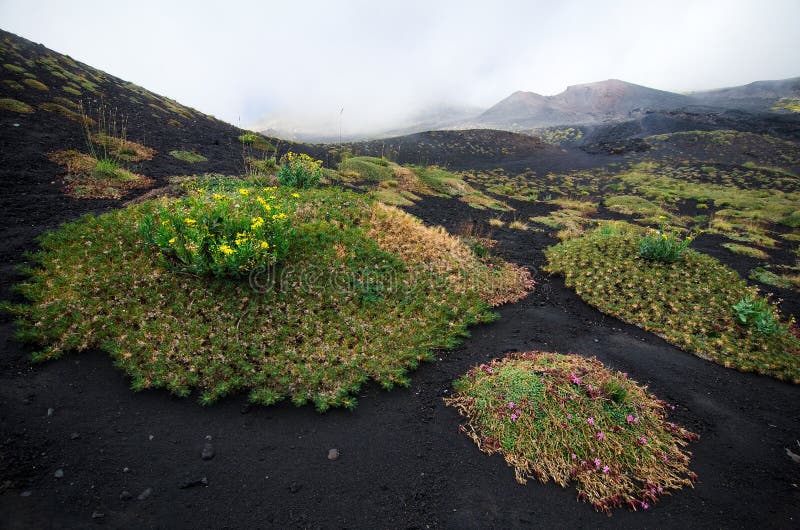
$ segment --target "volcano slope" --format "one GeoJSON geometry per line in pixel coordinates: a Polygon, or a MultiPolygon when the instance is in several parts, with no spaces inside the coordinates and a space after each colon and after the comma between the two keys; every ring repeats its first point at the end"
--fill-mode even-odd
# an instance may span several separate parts
{"type": "MultiPolygon", "coordinates": [[[[659,338],[589,307],[558,277],[542,273],[543,252],[578,214],[564,214],[549,225],[540,222],[565,209],[562,198],[580,198],[597,206],[589,221],[609,217],[647,225],[647,219],[606,200],[621,195],[641,197],[660,207],[675,222],[707,223],[692,247],[715,256],[746,276],[757,267],[791,279],[797,247],[792,227],[772,222],[745,223],[747,208],[720,213],[731,205],[703,197],[659,195],[647,176],[765,191],[778,183],[790,193],[797,179],[796,145],[778,144],[767,137],[669,136],[648,140],[648,150],[612,155],[533,147],[504,155],[499,134],[471,134],[459,149],[440,151],[468,184],[514,208],[513,212],[476,208],[443,193],[422,195],[405,209],[431,225],[442,225],[450,232],[489,236],[497,241],[496,251],[507,260],[530,269],[537,282],[535,291],[522,301],[502,307],[497,322],[472,327],[472,337],[410,373],[410,387],[386,391],[371,383],[361,389],[355,410],[335,409],[323,414],[285,402],[268,407],[251,406],[244,395],[233,395],[207,407],[160,390],[132,392],[129,381],[102,351],[90,350],[41,364],[30,363],[31,347],[13,338],[14,325],[7,314],[1,320],[2,366],[0,373],[0,517],[3,528],[83,528],[103,524],[117,528],[251,527],[262,528],[327,528],[728,527],[794,527],[800,517],[800,468],[784,453],[800,436],[800,387],[767,377],[735,371],[685,353],[659,338]],[[645,384],[656,395],[676,406],[670,418],[701,436],[692,446],[691,468],[700,478],[694,489],[683,489],[645,511],[617,510],[610,518],[575,500],[575,491],[536,483],[520,486],[502,458],[483,455],[459,429],[461,418],[443,403],[453,381],[473,366],[512,351],[569,351],[593,357],[645,384]],[[763,250],[761,257],[745,257],[720,246],[733,242],[763,250]],[[329,459],[329,449],[337,449],[339,458],[329,459]],[[200,456],[207,443],[213,455],[200,456]],[[459,151],[479,153],[460,159],[459,151]]],[[[2,234],[3,298],[21,301],[9,288],[23,278],[14,268],[26,261],[20,252],[37,250],[36,236],[82,214],[121,208],[122,200],[76,199],[65,196],[58,178],[62,171],[45,156],[52,150],[81,148],[86,142],[80,126],[37,107],[45,96],[24,84],[25,75],[7,68],[3,75],[26,89],[2,85],[2,97],[19,100],[38,110],[28,115],[0,109],[3,150],[2,234]]],[[[241,130],[193,113],[177,128],[138,96],[108,77],[97,89],[128,118],[129,137],[158,150],[156,157],[135,167],[161,186],[168,176],[212,171],[238,175],[242,170],[241,130]],[[201,169],[165,155],[172,150],[193,151],[209,158],[209,166],[201,169]]],[[[51,52],[5,34],[3,63],[16,64],[45,84],[56,81],[35,60],[51,52]]],[[[798,315],[798,294],[790,282],[780,287],[758,284],[781,297],[784,314],[798,315]]],[[[322,158],[327,148],[294,146],[322,158]]]]}

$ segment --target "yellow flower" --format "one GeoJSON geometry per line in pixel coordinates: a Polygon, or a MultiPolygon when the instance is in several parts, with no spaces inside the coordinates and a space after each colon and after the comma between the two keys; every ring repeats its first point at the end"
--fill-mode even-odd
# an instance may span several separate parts
{"type": "Polygon", "coordinates": [[[287,216],[285,213],[281,212],[282,213],[274,214],[272,217],[273,220],[282,220],[287,218],[287,216]]]}
{"type": "Polygon", "coordinates": [[[214,193],[213,195],[213,199],[216,201],[217,201],[221,200],[224,196],[223,195],[218,193],[214,193]]]}
{"type": "Polygon", "coordinates": [[[260,245],[262,249],[267,249],[269,248],[269,244],[265,241],[262,241],[260,245]]]}
{"type": "Polygon", "coordinates": [[[191,226],[196,224],[196,220],[188,217],[184,220],[187,225],[191,226]]]}
{"type": "Polygon", "coordinates": [[[176,242],[176,238],[174,237],[169,240],[170,245],[171,244],[174,244],[176,242]]]}
{"type": "Polygon", "coordinates": [[[251,229],[255,230],[264,225],[265,222],[263,218],[259,216],[252,218],[251,229]]]}
{"type": "Polygon", "coordinates": [[[237,191],[242,195],[245,196],[249,195],[249,190],[245,188],[241,188],[237,191]]]}
{"type": "Polygon", "coordinates": [[[292,193],[291,196],[295,198],[299,198],[300,196],[299,194],[295,192],[296,193],[292,193]]]}
{"type": "Polygon", "coordinates": [[[220,245],[219,249],[222,253],[226,255],[230,255],[234,253],[235,252],[229,245],[225,244],[221,245],[220,245]]]}

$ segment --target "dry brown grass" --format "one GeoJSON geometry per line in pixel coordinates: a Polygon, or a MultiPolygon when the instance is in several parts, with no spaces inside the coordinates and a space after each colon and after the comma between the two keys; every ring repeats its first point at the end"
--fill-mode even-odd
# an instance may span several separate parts
{"type": "Polygon", "coordinates": [[[490,262],[479,259],[472,250],[458,238],[449,234],[443,227],[427,227],[414,217],[395,208],[379,204],[375,206],[370,225],[369,235],[385,250],[397,255],[404,261],[429,271],[434,271],[447,279],[457,292],[477,291],[482,300],[494,307],[523,299],[533,287],[534,283],[527,269],[502,261],[495,260],[490,262]]]}

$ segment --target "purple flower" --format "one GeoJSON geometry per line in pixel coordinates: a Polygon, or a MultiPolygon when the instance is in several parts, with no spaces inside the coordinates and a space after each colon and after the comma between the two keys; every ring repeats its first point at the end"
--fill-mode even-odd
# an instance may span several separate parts
{"type": "Polygon", "coordinates": [[[587,423],[590,425],[594,425],[595,421],[594,422],[594,418],[590,417],[588,418],[587,419],[587,423]]]}
{"type": "Polygon", "coordinates": [[[643,436],[638,439],[638,440],[642,445],[646,445],[648,442],[647,438],[643,436]]]}
{"type": "Polygon", "coordinates": [[[601,463],[601,460],[599,458],[595,458],[593,462],[594,462],[595,467],[600,467],[601,463]]]}
{"type": "Polygon", "coordinates": [[[573,417],[571,413],[567,413],[567,418],[571,420],[573,417]]]}
{"type": "Polygon", "coordinates": [[[575,453],[571,453],[571,458],[572,460],[576,460],[577,459],[577,455],[575,453]]]}
{"type": "Polygon", "coordinates": [[[668,456],[666,455],[663,456],[663,461],[666,462],[669,460],[668,456]]]}
{"type": "Polygon", "coordinates": [[[515,403],[513,402],[509,402],[508,404],[508,408],[510,409],[514,409],[515,407],[515,403]]]}
{"type": "Polygon", "coordinates": [[[610,467],[606,465],[602,468],[602,472],[607,474],[610,470],[610,467]]]}
{"type": "Polygon", "coordinates": [[[516,422],[519,416],[518,416],[517,412],[513,412],[510,417],[512,421],[516,422]]]}
{"type": "Polygon", "coordinates": [[[602,432],[597,432],[596,435],[597,439],[602,440],[604,439],[604,433],[602,432]]]}
{"type": "Polygon", "coordinates": [[[573,384],[580,385],[582,380],[573,373],[570,373],[569,381],[573,383],[573,384]]]}
{"type": "Polygon", "coordinates": [[[643,501],[641,505],[644,510],[647,510],[649,508],[649,504],[643,501]]]}

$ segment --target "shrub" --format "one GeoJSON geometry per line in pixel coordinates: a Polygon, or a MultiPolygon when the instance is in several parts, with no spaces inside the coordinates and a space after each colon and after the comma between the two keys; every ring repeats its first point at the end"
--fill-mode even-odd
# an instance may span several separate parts
{"type": "Polygon", "coordinates": [[[260,134],[249,132],[239,136],[238,139],[243,145],[251,147],[251,148],[263,151],[273,151],[276,147],[260,134]]]}
{"type": "Polygon", "coordinates": [[[136,174],[121,167],[117,161],[110,158],[98,159],[74,150],[65,150],[51,153],[47,156],[51,161],[65,167],[68,174],[63,178],[66,185],[64,191],[69,196],[81,199],[90,199],[99,198],[118,199],[124,196],[129,190],[148,187],[153,184],[153,180],[142,175],[136,174]]]}
{"type": "Polygon", "coordinates": [[[653,231],[644,236],[640,241],[638,250],[639,256],[649,261],[654,261],[668,264],[677,262],[682,259],[689,245],[693,239],[691,235],[683,238],[673,231],[669,231],[664,227],[659,231],[653,231]]]}
{"type": "Polygon", "coordinates": [[[245,157],[245,170],[248,176],[266,176],[273,175],[278,169],[278,165],[274,157],[265,157],[264,159],[260,159],[252,157],[245,157]]]}
{"type": "Polygon", "coordinates": [[[606,369],[599,361],[578,356],[541,352],[516,353],[473,368],[453,384],[455,392],[445,403],[456,408],[468,421],[463,430],[486,454],[500,453],[514,470],[517,481],[523,484],[532,477],[544,483],[552,480],[563,487],[575,482],[579,498],[588,501],[599,511],[609,512],[612,507],[626,506],[647,509],[656,499],[670,490],[692,485],[697,478],[688,468],[690,454],[684,448],[696,435],[666,420],[668,406],[624,374],[606,369]]]}
{"type": "Polygon", "coordinates": [[[283,258],[288,248],[291,227],[287,213],[294,208],[289,201],[278,201],[271,188],[264,188],[263,192],[242,188],[235,193],[213,193],[197,190],[184,199],[162,205],[155,214],[145,216],[139,224],[139,229],[144,241],[158,250],[164,264],[173,269],[199,275],[241,277],[247,275],[258,266],[273,266],[283,258]]]}
{"type": "Polygon", "coordinates": [[[282,164],[277,174],[277,178],[280,185],[306,189],[314,187],[319,183],[322,175],[321,167],[322,161],[315,160],[306,154],[300,154],[289,152],[283,157],[282,164]]]}
{"type": "Polygon", "coordinates": [[[780,332],[785,332],[786,328],[780,322],[774,310],[765,299],[748,296],[742,299],[732,307],[738,321],[742,325],[753,329],[758,333],[765,335],[773,335],[780,332]]]}

